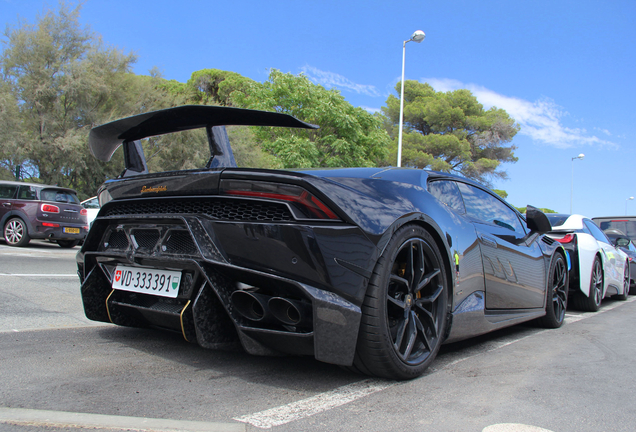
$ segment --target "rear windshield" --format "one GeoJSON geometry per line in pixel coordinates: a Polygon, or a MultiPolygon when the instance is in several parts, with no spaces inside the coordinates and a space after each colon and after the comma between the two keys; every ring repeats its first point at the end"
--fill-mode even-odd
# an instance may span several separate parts
{"type": "Polygon", "coordinates": [[[66,190],[52,189],[43,189],[40,194],[41,200],[46,201],[61,202],[66,203],[79,204],[80,202],[76,194],[72,192],[66,190]]]}
{"type": "Polygon", "coordinates": [[[636,220],[631,220],[618,218],[610,220],[605,220],[594,218],[594,222],[604,231],[608,229],[616,229],[621,231],[627,235],[632,241],[636,241],[636,220]]]}
{"type": "Polygon", "coordinates": [[[546,214],[547,217],[550,222],[552,227],[556,227],[564,224],[567,219],[570,215],[550,214],[546,214]]]}

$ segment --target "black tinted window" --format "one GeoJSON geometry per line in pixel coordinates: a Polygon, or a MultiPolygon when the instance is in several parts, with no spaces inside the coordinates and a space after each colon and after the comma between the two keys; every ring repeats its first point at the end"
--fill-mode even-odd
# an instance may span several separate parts
{"type": "Polygon", "coordinates": [[[552,214],[548,214],[550,213],[546,214],[546,215],[551,224],[552,227],[557,227],[563,225],[569,216],[570,215],[552,214]]]}
{"type": "Polygon", "coordinates": [[[0,198],[7,199],[9,199],[14,198],[17,187],[16,185],[1,185],[0,183],[0,198]]]}
{"type": "Polygon", "coordinates": [[[466,213],[466,212],[462,198],[456,183],[451,181],[435,181],[430,183],[429,184],[428,189],[430,193],[443,203],[462,214],[466,213]]]}
{"type": "Polygon", "coordinates": [[[598,240],[606,243],[611,244],[611,242],[608,238],[595,223],[590,220],[586,219],[583,220],[583,221],[585,225],[588,229],[594,238],[598,240]]]}
{"type": "Polygon", "coordinates": [[[616,229],[621,231],[627,235],[631,240],[636,241],[636,220],[620,219],[614,220],[606,220],[602,221],[598,220],[594,220],[603,231],[610,229],[616,229]]]}
{"type": "Polygon", "coordinates": [[[35,200],[37,199],[36,188],[32,186],[20,186],[18,195],[18,199],[25,200],[35,200]]]}
{"type": "Polygon", "coordinates": [[[523,233],[524,231],[516,213],[503,202],[494,196],[478,188],[462,183],[457,183],[461,192],[468,215],[482,221],[492,223],[511,230],[523,233]]]}
{"type": "Polygon", "coordinates": [[[68,203],[79,204],[80,202],[76,194],[68,191],[55,189],[44,189],[41,193],[41,200],[48,201],[68,203]]]}

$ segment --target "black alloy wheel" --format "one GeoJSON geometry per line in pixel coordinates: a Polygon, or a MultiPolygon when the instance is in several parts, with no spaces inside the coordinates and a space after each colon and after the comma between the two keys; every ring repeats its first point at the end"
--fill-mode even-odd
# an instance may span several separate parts
{"type": "Polygon", "coordinates": [[[28,234],[28,230],[26,224],[22,219],[16,217],[9,220],[6,224],[3,231],[3,235],[6,243],[10,246],[20,247],[25,246],[30,242],[30,238],[28,234]]]}
{"type": "Polygon", "coordinates": [[[558,328],[563,324],[567,307],[568,297],[568,272],[565,259],[561,253],[556,253],[551,264],[548,279],[548,289],[546,303],[546,315],[538,320],[539,325],[548,328],[558,328]]]}
{"type": "Polygon", "coordinates": [[[585,296],[582,292],[577,292],[577,294],[574,298],[574,304],[576,308],[585,311],[594,312],[599,310],[603,297],[603,290],[604,282],[603,271],[600,258],[596,256],[593,263],[590,284],[589,295],[585,296]]]}
{"type": "Polygon", "coordinates": [[[396,232],[377,263],[362,307],[362,317],[354,368],[360,372],[391,379],[408,379],[420,376],[436,356],[444,337],[448,316],[448,287],[443,259],[434,239],[424,228],[416,225],[407,225],[396,232]]]}

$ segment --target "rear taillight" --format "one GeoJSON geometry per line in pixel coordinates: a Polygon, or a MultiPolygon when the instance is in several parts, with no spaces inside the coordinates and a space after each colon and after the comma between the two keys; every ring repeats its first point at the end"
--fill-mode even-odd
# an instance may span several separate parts
{"type": "Polygon", "coordinates": [[[41,210],[42,212],[53,213],[59,213],[60,211],[59,207],[49,204],[42,204],[41,206],[41,210]]]}
{"type": "Polygon", "coordinates": [[[308,191],[300,186],[277,183],[265,182],[256,182],[241,180],[222,180],[220,186],[220,193],[223,195],[239,196],[253,198],[260,198],[270,200],[284,201],[290,203],[303,214],[304,218],[311,219],[339,220],[338,216],[321,201],[308,191]]]}
{"type": "Polygon", "coordinates": [[[59,227],[60,225],[55,223],[43,222],[42,225],[46,227],[59,227]]]}
{"type": "Polygon", "coordinates": [[[88,214],[87,209],[81,209],[80,211],[80,215],[86,216],[88,214]]]}
{"type": "Polygon", "coordinates": [[[567,234],[562,238],[555,238],[555,240],[563,244],[565,244],[570,243],[574,241],[576,237],[572,234],[567,234]]]}

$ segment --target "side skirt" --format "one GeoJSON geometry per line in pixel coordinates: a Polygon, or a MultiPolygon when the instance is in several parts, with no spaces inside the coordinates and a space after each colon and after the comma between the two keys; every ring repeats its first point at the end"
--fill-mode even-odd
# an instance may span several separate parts
{"type": "Polygon", "coordinates": [[[486,310],[485,305],[485,293],[482,291],[477,291],[466,298],[456,309],[452,314],[452,327],[449,336],[444,343],[449,343],[458,341],[528,321],[544,316],[546,311],[542,308],[503,310],[486,310]]]}

